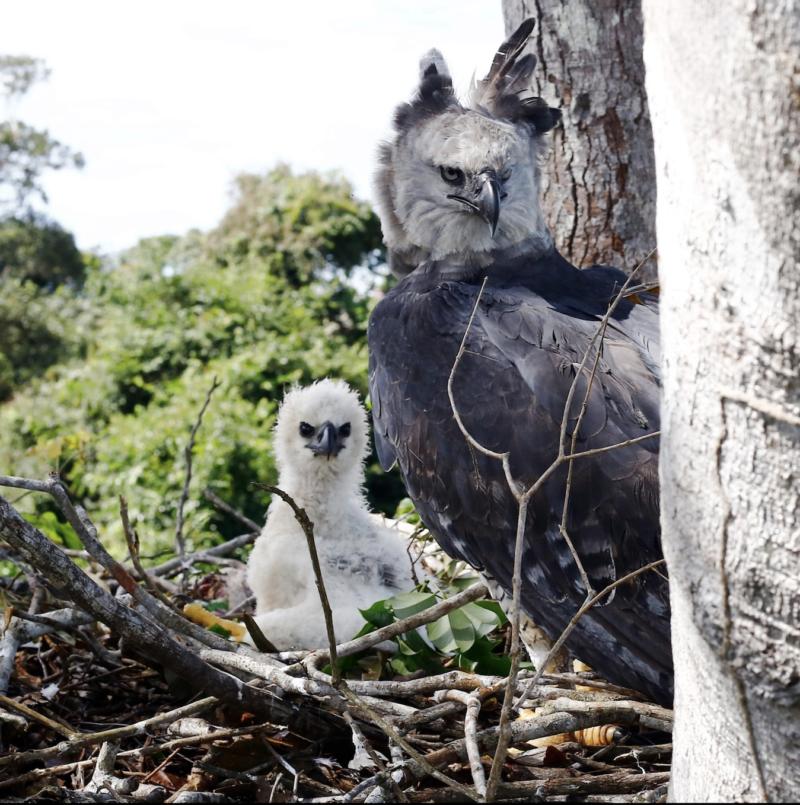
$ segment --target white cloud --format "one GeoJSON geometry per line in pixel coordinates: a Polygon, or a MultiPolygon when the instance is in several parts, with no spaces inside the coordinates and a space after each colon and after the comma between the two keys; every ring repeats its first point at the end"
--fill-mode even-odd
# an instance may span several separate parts
{"type": "Polygon", "coordinates": [[[37,87],[12,110],[23,120],[49,128],[54,136],[83,152],[88,163],[84,171],[65,171],[48,176],[49,213],[76,233],[80,246],[117,250],[144,236],[213,226],[227,206],[231,176],[242,170],[262,170],[283,159],[298,168],[339,169],[355,183],[358,195],[369,196],[375,146],[388,133],[392,110],[413,90],[419,56],[433,45],[445,53],[458,88],[465,91],[474,70],[485,70],[503,36],[502,12],[498,0],[309,0],[292,4],[265,0],[183,0],[126,2],[35,0],[5,6],[0,34],[0,52],[44,57],[53,72],[49,81],[37,87]]]}

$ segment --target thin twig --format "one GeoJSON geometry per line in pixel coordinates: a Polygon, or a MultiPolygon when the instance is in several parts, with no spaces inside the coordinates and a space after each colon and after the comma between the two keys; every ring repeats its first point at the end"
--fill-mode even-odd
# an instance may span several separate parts
{"type": "Polygon", "coordinates": [[[179,572],[196,563],[205,562],[212,564],[220,558],[226,556],[234,551],[251,543],[257,538],[260,532],[254,531],[236,537],[218,545],[187,554],[183,561],[177,556],[148,570],[152,576],[167,576],[179,572]]]}
{"type": "MultiPolygon", "coordinates": [[[[351,729],[355,751],[354,760],[365,753],[367,754],[372,764],[381,772],[387,772],[387,767],[383,760],[373,747],[349,711],[346,710],[343,714],[343,718],[351,729]]],[[[404,803],[408,801],[406,797],[390,774],[387,774],[386,780],[390,787],[395,801],[404,803]]]]}
{"type": "Polygon", "coordinates": [[[523,499],[519,504],[514,560],[514,570],[512,580],[511,663],[501,711],[499,730],[499,738],[484,796],[489,803],[493,799],[502,775],[502,768],[508,749],[510,738],[510,730],[509,726],[514,695],[520,660],[521,571],[528,501],[523,499]]]}
{"type": "Polygon", "coordinates": [[[172,607],[169,601],[163,594],[141,563],[138,534],[131,524],[129,518],[127,502],[124,496],[119,495],[120,516],[131,560],[139,576],[153,595],[159,599],[165,606],[172,607]]]}
{"type": "Polygon", "coordinates": [[[462,434],[469,444],[483,454],[501,461],[509,488],[517,499],[519,499],[519,487],[511,472],[509,461],[509,452],[498,453],[489,449],[477,441],[468,430],[462,419],[456,403],[453,389],[454,379],[462,358],[465,352],[466,344],[484,290],[488,279],[488,273],[483,281],[479,290],[460,345],[452,367],[448,377],[447,390],[453,416],[462,434]]]}
{"type": "MultiPolygon", "coordinates": [[[[275,725],[267,723],[236,728],[225,729],[203,735],[179,738],[161,743],[156,743],[120,752],[118,758],[142,758],[179,748],[212,743],[216,741],[247,735],[269,728],[274,729],[275,725]]],[[[95,757],[84,760],[37,769],[0,781],[0,789],[10,787],[51,776],[69,773],[93,765],[96,761],[95,757]]]]}
{"type": "MultiPolygon", "coordinates": [[[[268,491],[276,494],[291,508],[298,523],[304,531],[307,540],[324,617],[329,645],[328,650],[332,668],[331,684],[346,700],[352,709],[362,712],[366,718],[380,728],[388,738],[400,747],[428,773],[452,789],[471,800],[477,799],[474,792],[431,766],[421,754],[403,738],[397,730],[372,707],[354,693],[342,677],[338,665],[332,611],[326,594],[323,576],[316,549],[314,527],[306,512],[297,504],[289,494],[273,486],[261,486],[268,491]]],[[[309,658],[319,658],[316,653],[309,658]]]]}
{"type": "MultiPolygon", "coordinates": [[[[479,582],[454,596],[406,618],[392,623],[362,636],[338,645],[336,651],[339,658],[350,656],[373,647],[385,641],[414,630],[419,627],[435,621],[452,611],[472,602],[488,596],[488,589],[484,584],[479,582]]],[[[324,660],[330,658],[329,650],[321,649],[314,652],[315,658],[324,660]]]]}
{"type": "Polygon", "coordinates": [[[183,487],[177,510],[175,537],[176,552],[183,563],[185,557],[185,541],[183,532],[184,524],[184,508],[189,496],[189,490],[192,474],[192,457],[196,435],[202,423],[202,420],[213,393],[221,384],[215,375],[196,420],[191,430],[189,440],[184,450],[185,466],[185,475],[183,487]]]}
{"type": "Polygon", "coordinates": [[[438,701],[443,701],[447,700],[461,703],[466,708],[464,732],[470,768],[476,790],[481,797],[485,797],[487,787],[485,774],[477,741],[477,720],[481,707],[481,690],[470,693],[455,690],[443,691],[434,698],[438,701]]]}
{"type": "Polygon", "coordinates": [[[255,646],[260,652],[277,654],[278,650],[271,641],[267,638],[254,618],[249,613],[245,613],[242,617],[247,630],[255,646]]]}
{"type": "Polygon", "coordinates": [[[185,716],[195,715],[208,709],[218,702],[214,697],[207,697],[193,703],[137,722],[133,724],[90,733],[73,733],[67,740],[50,747],[30,751],[0,758],[0,767],[8,765],[20,765],[34,761],[43,761],[81,749],[108,741],[117,742],[125,738],[147,734],[149,730],[161,725],[171,723],[185,716]]]}
{"type": "Polygon", "coordinates": [[[209,488],[203,490],[203,497],[207,499],[216,508],[237,520],[251,531],[256,533],[260,533],[262,527],[242,513],[223,500],[209,488]]]}
{"type": "Polygon", "coordinates": [[[301,527],[306,538],[320,600],[322,608],[329,645],[330,659],[332,670],[333,683],[335,687],[341,678],[336,649],[336,642],[332,611],[325,587],[314,535],[314,526],[307,513],[289,494],[275,486],[269,485],[255,484],[260,488],[278,496],[291,508],[296,520],[301,527]]]}
{"type": "Polygon", "coordinates": [[[15,710],[29,718],[35,720],[67,738],[71,739],[80,734],[75,730],[36,711],[24,704],[4,695],[0,695],[0,705],[15,710]]]}

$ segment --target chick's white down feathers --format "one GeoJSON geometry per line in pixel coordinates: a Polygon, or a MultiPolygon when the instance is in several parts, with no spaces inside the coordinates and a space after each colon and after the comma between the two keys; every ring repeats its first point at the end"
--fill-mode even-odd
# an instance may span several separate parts
{"type": "MultiPolygon", "coordinates": [[[[363,494],[363,464],[369,449],[367,416],[355,392],[343,381],[325,379],[307,387],[290,390],[280,408],[273,436],[279,474],[278,485],[305,509],[312,522],[326,589],[333,613],[336,638],[340,641],[352,638],[365,622],[358,611],[379,600],[413,588],[411,564],[405,545],[398,533],[382,525],[368,510],[363,494]],[[340,448],[335,454],[316,453],[309,447],[326,422],[334,427],[340,448]],[[315,434],[310,436],[301,434],[301,423],[314,428],[315,434]]],[[[290,507],[274,495],[261,536],[257,540],[248,562],[247,581],[256,598],[256,620],[265,635],[281,650],[317,648],[328,644],[324,621],[305,536],[290,507]]]]}

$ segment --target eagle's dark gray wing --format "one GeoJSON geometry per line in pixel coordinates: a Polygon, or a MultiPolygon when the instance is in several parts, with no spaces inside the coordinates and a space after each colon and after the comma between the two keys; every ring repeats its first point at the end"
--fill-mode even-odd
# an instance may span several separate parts
{"type": "MultiPolygon", "coordinates": [[[[467,275],[436,265],[419,267],[380,302],[370,321],[370,383],[377,448],[383,464],[398,460],[408,491],[426,523],[447,553],[462,558],[510,590],[517,509],[499,462],[469,447],[454,420],[447,395],[447,380],[483,278],[480,274],[467,275]]],[[[625,275],[602,267],[580,272],[555,254],[536,262],[520,260],[492,267],[454,384],[454,395],[462,418],[473,437],[495,452],[509,451],[513,474],[525,485],[532,483],[550,466],[558,451],[559,432],[566,396],[588,344],[625,275]]],[[[658,520],[658,440],[653,440],[575,461],[567,525],[594,590],[661,556],[658,520]]],[[[666,702],[671,696],[672,677],[667,583],[662,577],[650,572],[621,587],[582,619],[567,646],[602,674],[666,702]]],[[[621,303],[609,326],[576,445],[578,451],[614,444],[659,429],[658,327],[656,303],[649,299],[643,304],[621,303]]],[[[563,510],[566,467],[554,473],[530,503],[526,533],[523,608],[554,639],[586,597],[579,573],[558,528],[563,510]]],[[[584,378],[578,384],[568,433],[572,432],[587,384],[584,378]]]]}

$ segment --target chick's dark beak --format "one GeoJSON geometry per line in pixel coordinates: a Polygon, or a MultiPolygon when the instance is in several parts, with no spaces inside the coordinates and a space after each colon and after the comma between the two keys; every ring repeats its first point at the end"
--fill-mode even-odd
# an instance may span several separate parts
{"type": "Polygon", "coordinates": [[[339,434],[339,430],[331,422],[327,421],[318,428],[315,435],[306,446],[316,455],[324,455],[327,459],[337,456],[344,446],[344,438],[339,434]]]}
{"type": "Polygon", "coordinates": [[[498,225],[500,210],[501,188],[500,180],[494,170],[488,169],[478,173],[476,192],[477,212],[489,225],[492,237],[494,237],[498,225]]]}

